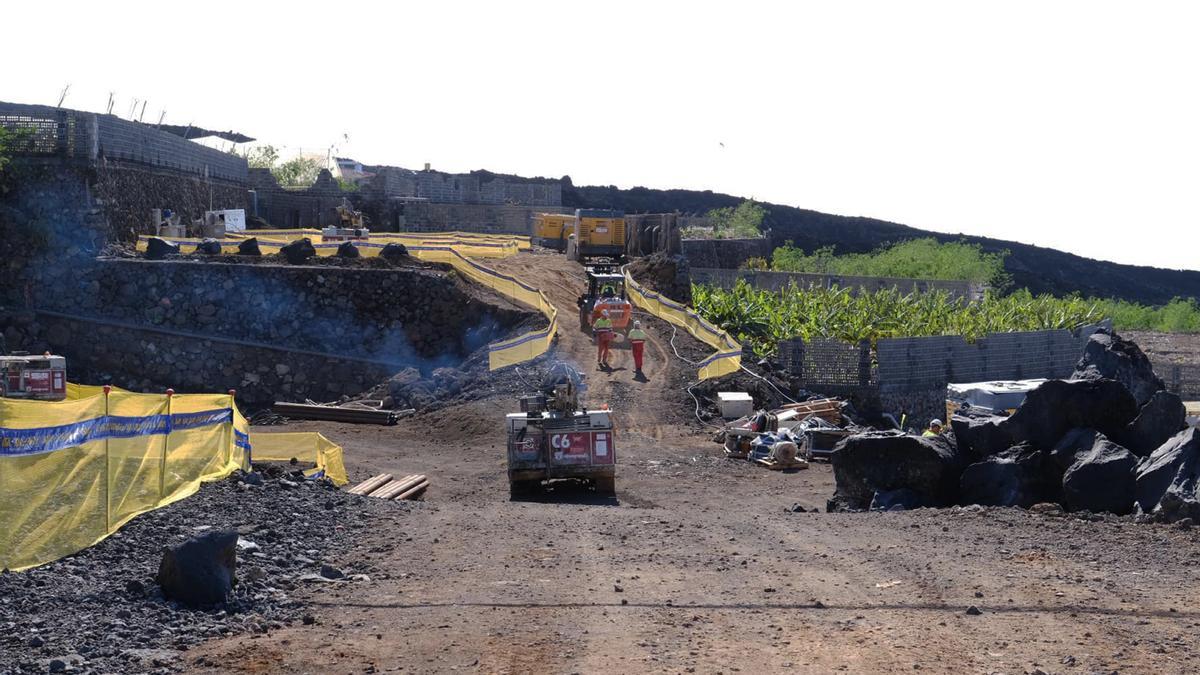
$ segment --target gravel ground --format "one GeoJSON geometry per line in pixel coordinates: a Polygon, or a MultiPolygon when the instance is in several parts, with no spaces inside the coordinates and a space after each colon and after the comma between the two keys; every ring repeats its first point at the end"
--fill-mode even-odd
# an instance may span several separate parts
{"type": "Polygon", "coordinates": [[[348,576],[339,585],[368,583],[368,578],[382,575],[364,563],[341,566],[340,556],[355,556],[354,540],[362,531],[401,519],[424,506],[413,502],[389,502],[346,495],[327,483],[300,482],[295,488],[269,477],[261,487],[243,484],[237,476],[203,486],[197,495],[139,517],[100,544],[69,557],[23,573],[0,573],[0,673],[91,672],[175,672],[181,665],[181,654],[204,639],[248,633],[260,634],[312,619],[297,595],[324,587],[311,576],[319,576],[323,565],[335,566],[348,576]],[[213,528],[238,530],[243,540],[238,556],[238,584],[227,606],[204,611],[186,609],[164,599],[154,580],[162,548],[213,528]]]}

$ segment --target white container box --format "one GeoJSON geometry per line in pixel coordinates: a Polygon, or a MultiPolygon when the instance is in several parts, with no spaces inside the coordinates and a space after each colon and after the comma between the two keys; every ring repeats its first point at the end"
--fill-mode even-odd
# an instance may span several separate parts
{"type": "Polygon", "coordinates": [[[753,399],[748,393],[742,392],[718,392],[718,407],[722,416],[726,419],[736,419],[747,416],[753,413],[753,399]]]}

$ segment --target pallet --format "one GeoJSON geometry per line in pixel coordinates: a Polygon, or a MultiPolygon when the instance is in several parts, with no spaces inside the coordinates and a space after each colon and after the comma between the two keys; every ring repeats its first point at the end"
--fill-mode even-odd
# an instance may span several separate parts
{"type": "Polygon", "coordinates": [[[757,463],[771,470],[790,470],[788,469],[800,470],[809,469],[809,462],[801,460],[795,460],[788,462],[773,460],[768,458],[753,460],[757,463]]]}
{"type": "Polygon", "coordinates": [[[428,489],[430,483],[425,475],[415,474],[409,475],[396,479],[390,474],[379,474],[368,479],[349,489],[348,493],[390,500],[411,500],[422,494],[428,489]]]}

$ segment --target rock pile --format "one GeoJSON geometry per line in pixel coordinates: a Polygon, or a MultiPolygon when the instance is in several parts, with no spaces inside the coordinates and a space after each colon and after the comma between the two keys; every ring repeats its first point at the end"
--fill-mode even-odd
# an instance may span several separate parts
{"type": "Polygon", "coordinates": [[[1120,515],[1136,512],[1158,520],[1200,519],[1200,430],[1184,427],[1184,407],[1179,397],[1167,391],[1136,344],[1109,333],[1099,333],[1092,338],[1071,380],[1051,380],[1031,392],[1011,417],[966,413],[954,416],[949,434],[924,439],[897,432],[871,432],[846,438],[831,455],[837,487],[829,506],[835,510],[890,509],[974,504],[1029,507],[1041,503],[1058,503],[1070,511],[1109,512],[1120,515]]]}
{"type": "MultiPolygon", "coordinates": [[[[345,494],[328,484],[299,480],[272,465],[266,474],[255,473],[203,485],[196,495],[136,518],[111,537],[72,556],[23,572],[0,575],[0,673],[46,673],[59,661],[67,672],[125,673],[174,672],[186,666],[187,649],[205,640],[244,633],[265,633],[293,623],[319,621],[320,613],[307,607],[307,600],[333,583],[364,584],[381,573],[369,561],[389,552],[360,542],[362,531],[392,527],[411,510],[426,508],[422,503],[368,499],[345,494]],[[203,587],[222,596],[223,602],[194,610],[178,594],[181,590],[161,568],[178,563],[176,571],[199,564],[199,574],[186,577],[216,581],[203,587]],[[226,586],[220,570],[229,570],[231,541],[236,546],[237,583],[226,586]],[[163,564],[163,547],[167,546],[175,562],[163,564]]],[[[207,597],[197,604],[209,605],[207,597]]]]}
{"type": "Polygon", "coordinates": [[[667,255],[660,252],[649,256],[635,259],[628,268],[634,279],[650,290],[658,292],[675,301],[687,305],[691,304],[691,281],[687,258],[681,255],[667,255]]]}

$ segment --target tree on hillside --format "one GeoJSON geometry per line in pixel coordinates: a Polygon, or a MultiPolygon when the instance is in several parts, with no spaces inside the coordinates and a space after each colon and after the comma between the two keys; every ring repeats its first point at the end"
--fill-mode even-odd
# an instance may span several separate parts
{"type": "Polygon", "coordinates": [[[710,210],[706,215],[712,224],[714,238],[754,238],[762,236],[762,227],[767,213],[765,208],[752,200],[745,200],[735,207],[727,207],[710,210]]]}
{"type": "Polygon", "coordinates": [[[308,187],[314,183],[322,167],[319,161],[313,158],[298,156],[290,160],[280,163],[280,155],[278,149],[271,145],[262,145],[247,150],[244,156],[250,168],[269,168],[279,184],[284,187],[308,187]]]}
{"type": "Polygon", "coordinates": [[[278,149],[271,145],[264,145],[248,149],[246,152],[245,157],[250,168],[259,168],[274,169],[279,157],[278,149]]]}

